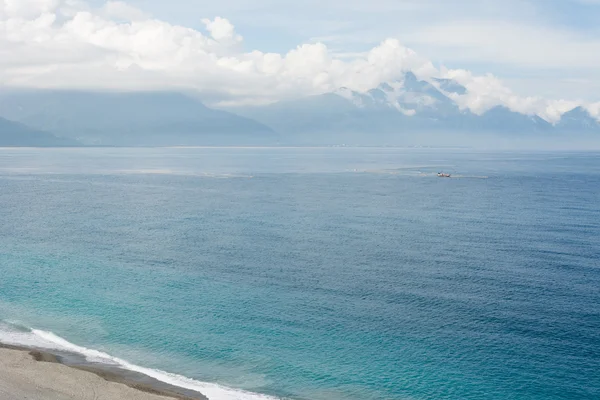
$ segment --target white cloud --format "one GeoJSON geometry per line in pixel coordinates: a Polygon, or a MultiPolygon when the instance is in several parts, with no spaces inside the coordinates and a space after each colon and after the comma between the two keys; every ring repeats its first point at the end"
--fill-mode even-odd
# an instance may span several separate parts
{"type": "Polygon", "coordinates": [[[593,116],[600,121],[600,102],[595,102],[597,103],[593,103],[585,105],[585,107],[592,116],[593,116]]]}
{"type": "Polygon", "coordinates": [[[55,10],[59,4],[59,0],[4,0],[0,5],[0,17],[17,18],[33,18],[41,14],[51,12],[55,10]]]}
{"type": "MultiPolygon", "coordinates": [[[[322,43],[303,44],[284,54],[243,50],[244,42],[231,22],[224,18],[204,19],[206,33],[155,19],[122,1],[109,1],[99,10],[76,0],[0,0],[0,85],[10,86],[120,89],[184,89],[210,93],[224,104],[259,103],[332,91],[342,86],[365,92],[383,82],[401,78],[406,71],[412,71],[423,80],[437,75],[450,77],[467,87],[469,93],[456,99],[462,106],[481,113],[497,105],[504,105],[513,110],[537,115],[555,122],[561,114],[580,103],[565,101],[550,101],[536,97],[520,97],[507,88],[494,75],[477,76],[466,70],[437,69],[430,61],[403,45],[396,39],[387,39],[368,51],[350,57],[337,55],[322,43]]],[[[587,105],[588,109],[600,118],[600,105],[587,105]]]]}
{"type": "MultiPolygon", "coordinates": [[[[138,87],[187,87],[199,90],[220,91],[233,96],[270,99],[319,93],[342,86],[365,90],[384,80],[398,78],[402,72],[410,69],[427,71],[433,68],[431,64],[400,44],[397,40],[390,39],[368,52],[365,58],[345,62],[333,57],[325,45],[318,43],[301,45],[285,54],[235,51],[243,40],[228,20],[218,17],[213,20],[203,20],[209,35],[195,30],[153,19],[119,22],[109,18],[106,6],[99,12],[83,8],[59,22],[68,3],[38,4],[37,13],[22,17],[21,10],[10,10],[1,20],[0,50],[13,55],[0,60],[0,79],[3,84],[16,86],[103,87],[121,88],[128,85],[138,87]]],[[[7,5],[11,0],[3,0],[0,4],[7,5]]],[[[114,4],[107,7],[114,11],[114,4]]]]}
{"type": "Polygon", "coordinates": [[[477,114],[481,114],[496,106],[503,106],[513,111],[531,115],[537,115],[553,123],[559,121],[562,114],[578,106],[581,102],[564,100],[550,100],[534,96],[525,97],[516,95],[496,77],[490,74],[482,76],[476,76],[466,70],[449,70],[442,67],[440,73],[442,77],[455,80],[467,89],[467,94],[461,96],[457,95],[452,96],[462,108],[468,109],[477,114]]]}
{"type": "Polygon", "coordinates": [[[149,18],[149,14],[146,13],[141,10],[126,3],[122,1],[107,1],[103,8],[103,11],[107,17],[119,20],[131,21],[138,20],[145,20],[149,18]]]}
{"type": "Polygon", "coordinates": [[[220,42],[229,42],[240,43],[243,39],[240,35],[236,34],[234,26],[226,19],[217,16],[214,20],[204,19],[201,21],[205,24],[206,28],[210,33],[212,38],[220,42]]]}

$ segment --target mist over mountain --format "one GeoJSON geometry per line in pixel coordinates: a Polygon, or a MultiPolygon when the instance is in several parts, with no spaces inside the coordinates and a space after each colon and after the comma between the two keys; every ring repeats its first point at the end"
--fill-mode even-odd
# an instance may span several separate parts
{"type": "Polygon", "coordinates": [[[33,129],[19,123],[0,118],[0,146],[8,147],[17,146],[35,146],[39,147],[52,146],[73,146],[78,144],[77,141],[55,136],[49,133],[33,129]]]}
{"type": "Polygon", "coordinates": [[[478,115],[460,104],[468,89],[451,79],[419,80],[413,72],[407,72],[402,79],[384,83],[363,93],[343,87],[333,92],[260,106],[250,106],[217,110],[208,107],[195,97],[175,92],[98,92],[51,90],[21,90],[5,91],[0,94],[0,117],[14,121],[11,136],[22,132],[22,142],[36,145],[32,138],[40,137],[40,145],[65,143],[63,137],[88,145],[143,146],[206,145],[449,145],[454,144],[467,145],[485,141],[492,136],[506,140],[556,141],[585,140],[600,141],[600,123],[584,107],[577,107],[567,112],[554,124],[536,115],[526,115],[498,105],[478,115]]]}
{"type": "Polygon", "coordinates": [[[600,132],[600,122],[594,118],[582,107],[577,107],[572,110],[562,115],[560,122],[556,126],[558,130],[569,132],[600,132]]]}
{"type": "Polygon", "coordinates": [[[600,140],[600,123],[581,107],[566,113],[558,124],[552,124],[536,115],[528,115],[513,111],[503,106],[496,106],[480,115],[459,106],[457,99],[468,91],[465,87],[450,79],[434,79],[430,82],[418,79],[412,72],[407,72],[402,80],[382,84],[364,93],[342,88],[330,93],[258,107],[242,107],[231,110],[239,114],[251,117],[286,135],[287,140],[302,142],[319,140],[335,142],[346,138],[357,143],[386,144],[416,144],[426,136],[445,134],[446,138],[453,135],[501,135],[505,137],[521,137],[543,139],[571,135],[593,134],[600,140]]]}
{"type": "Polygon", "coordinates": [[[224,111],[211,109],[192,97],[173,92],[131,92],[127,93],[105,92],[24,90],[1,93],[0,98],[0,116],[26,125],[35,129],[41,129],[91,145],[215,145],[276,143],[277,139],[275,132],[270,128],[256,121],[224,111]]]}

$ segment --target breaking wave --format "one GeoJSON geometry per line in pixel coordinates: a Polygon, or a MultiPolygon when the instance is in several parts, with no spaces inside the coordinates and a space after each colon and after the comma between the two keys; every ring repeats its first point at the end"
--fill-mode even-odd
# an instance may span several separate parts
{"type": "Polygon", "coordinates": [[[108,365],[140,373],[164,383],[200,393],[212,400],[278,400],[274,397],[235,389],[212,383],[203,382],[180,375],[159,370],[140,366],[110,355],[106,353],[74,344],[51,332],[29,328],[14,322],[6,321],[0,323],[0,343],[11,345],[35,348],[45,350],[52,350],[73,353],[83,356],[88,362],[108,365]]]}

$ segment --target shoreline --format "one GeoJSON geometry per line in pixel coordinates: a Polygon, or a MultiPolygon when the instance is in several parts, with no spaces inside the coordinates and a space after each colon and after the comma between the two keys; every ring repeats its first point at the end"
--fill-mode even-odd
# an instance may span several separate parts
{"type": "MultiPolygon", "coordinates": [[[[52,372],[68,380],[75,379],[77,391],[83,394],[79,397],[75,395],[69,397],[75,399],[88,399],[83,393],[88,388],[94,392],[94,399],[96,398],[95,391],[97,385],[93,381],[100,377],[105,382],[107,387],[119,392],[119,396],[128,396],[124,392],[134,395],[136,399],[145,400],[171,399],[182,400],[209,400],[206,396],[201,393],[165,383],[141,373],[113,366],[86,361],[84,357],[73,353],[6,344],[0,343],[0,368],[23,372],[27,375],[27,382],[30,387],[19,386],[11,382],[4,382],[5,377],[0,374],[0,400],[11,399],[16,395],[11,391],[42,393],[40,399],[53,399],[43,392],[47,390],[55,391],[62,388],[46,384],[36,384],[35,378],[29,375],[35,375],[36,364],[46,363],[45,369],[51,369],[50,364],[59,365],[69,369],[56,368],[52,372]],[[3,364],[7,361],[3,358],[9,358],[8,366],[3,364]],[[6,394],[10,397],[2,397],[6,394]]],[[[114,400],[127,397],[114,397],[114,400]]],[[[56,399],[65,399],[63,396],[56,399]]],[[[111,397],[102,397],[106,399],[111,397]]]]}

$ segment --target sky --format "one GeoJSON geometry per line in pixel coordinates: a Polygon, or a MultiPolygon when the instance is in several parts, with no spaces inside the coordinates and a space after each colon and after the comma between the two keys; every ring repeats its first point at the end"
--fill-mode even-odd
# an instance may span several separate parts
{"type": "Polygon", "coordinates": [[[406,71],[414,71],[420,79],[452,78],[467,87],[468,93],[458,103],[478,113],[499,105],[556,122],[561,114],[581,104],[600,120],[600,0],[305,0],[301,2],[287,2],[279,0],[229,0],[209,1],[187,0],[0,0],[0,87],[86,88],[120,90],[170,89],[196,92],[217,106],[260,104],[332,91],[342,86],[364,92],[384,82],[399,79],[406,71]]]}

